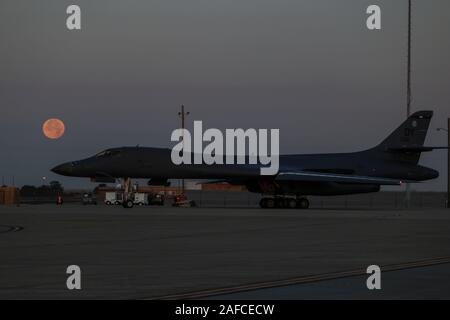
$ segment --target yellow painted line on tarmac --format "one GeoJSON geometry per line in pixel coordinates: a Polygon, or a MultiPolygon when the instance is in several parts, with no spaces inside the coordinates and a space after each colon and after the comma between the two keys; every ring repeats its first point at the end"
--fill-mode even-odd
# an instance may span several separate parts
{"type": "MultiPolygon", "coordinates": [[[[236,293],[263,289],[286,286],[310,283],[356,276],[367,275],[365,268],[314,275],[302,276],[294,278],[256,283],[222,288],[210,289],[202,290],[194,292],[169,295],[153,298],[150,299],[154,300],[182,300],[199,299],[219,295],[223,295],[236,293]]],[[[380,266],[381,270],[385,272],[424,267],[450,263],[450,257],[437,257],[439,258],[434,258],[416,261],[380,266]]]]}

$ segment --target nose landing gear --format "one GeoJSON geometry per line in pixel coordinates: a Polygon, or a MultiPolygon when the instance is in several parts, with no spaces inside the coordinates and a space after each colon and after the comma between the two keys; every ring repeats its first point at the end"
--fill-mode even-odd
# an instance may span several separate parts
{"type": "Polygon", "coordinates": [[[294,208],[303,209],[308,209],[310,204],[308,199],[303,197],[291,198],[276,196],[272,197],[266,197],[262,198],[259,204],[261,208],[279,208],[296,209],[294,208]]]}
{"type": "Polygon", "coordinates": [[[122,204],[123,207],[127,209],[130,209],[134,207],[133,195],[134,195],[132,187],[132,182],[130,178],[125,178],[123,179],[124,183],[123,182],[124,190],[124,198],[122,204]]]}
{"type": "Polygon", "coordinates": [[[133,208],[134,204],[134,202],[130,199],[126,199],[128,200],[123,201],[122,205],[124,206],[122,207],[129,209],[133,208]]]}

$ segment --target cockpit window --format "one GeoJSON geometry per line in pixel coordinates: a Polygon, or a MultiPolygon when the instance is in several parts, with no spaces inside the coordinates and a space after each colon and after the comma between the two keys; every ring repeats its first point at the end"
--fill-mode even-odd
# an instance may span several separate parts
{"type": "Polygon", "coordinates": [[[95,156],[97,157],[101,157],[105,156],[107,151],[103,151],[99,153],[95,156]]]}
{"type": "Polygon", "coordinates": [[[120,152],[119,150],[106,150],[104,151],[103,151],[97,154],[96,157],[108,157],[113,156],[121,153],[120,152]]]}

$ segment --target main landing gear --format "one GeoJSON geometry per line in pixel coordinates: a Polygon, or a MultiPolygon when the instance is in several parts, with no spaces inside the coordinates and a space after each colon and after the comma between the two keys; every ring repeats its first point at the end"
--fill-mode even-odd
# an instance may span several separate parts
{"type": "Polygon", "coordinates": [[[263,198],[262,198],[259,204],[261,208],[284,208],[293,209],[297,208],[302,209],[308,209],[310,204],[308,199],[303,197],[297,198],[274,197],[265,197],[263,198]]]}

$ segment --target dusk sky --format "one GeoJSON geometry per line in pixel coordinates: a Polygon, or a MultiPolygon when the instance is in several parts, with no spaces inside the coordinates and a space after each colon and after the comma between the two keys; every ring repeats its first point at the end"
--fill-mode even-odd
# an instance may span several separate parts
{"type": "MultiPolygon", "coordinates": [[[[89,1],[71,0],[1,0],[0,6],[0,174],[8,185],[14,175],[16,185],[41,184],[43,175],[49,180],[59,180],[67,187],[94,187],[88,180],[61,177],[48,171],[57,164],[89,156],[109,147],[126,146],[171,146],[170,133],[180,125],[177,113],[182,103],[192,114],[186,119],[189,127],[194,120],[202,120],[207,128],[279,128],[281,153],[309,153],[358,151],[376,145],[403,121],[406,115],[406,69],[407,1],[353,0],[188,0],[132,1],[104,0],[89,1]],[[41,130],[43,122],[50,118],[60,118],[67,125],[65,134],[59,141],[45,138],[41,130]],[[66,27],[66,7],[71,4],[80,5],[82,12],[82,31],[69,31],[66,27]],[[366,27],[366,8],[373,3],[382,8],[382,31],[369,31],[366,27]]],[[[445,126],[450,112],[450,22],[447,17],[450,7],[449,0],[413,1],[412,77],[413,85],[412,110],[435,110],[426,145],[443,146],[447,143],[445,134],[434,129],[445,126]]],[[[441,178],[413,187],[422,190],[444,190],[446,183],[446,151],[436,151],[422,156],[421,163],[440,171],[441,178]]]]}

